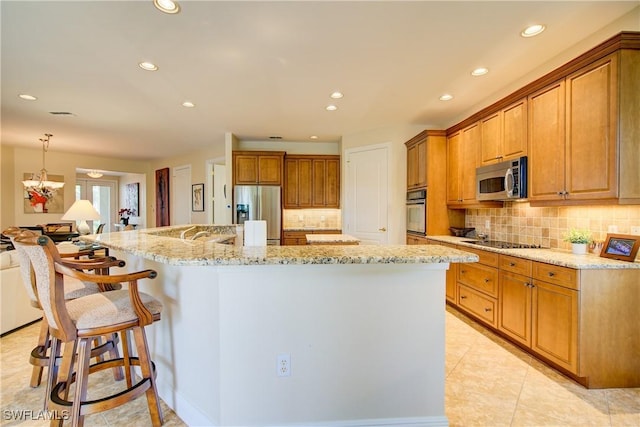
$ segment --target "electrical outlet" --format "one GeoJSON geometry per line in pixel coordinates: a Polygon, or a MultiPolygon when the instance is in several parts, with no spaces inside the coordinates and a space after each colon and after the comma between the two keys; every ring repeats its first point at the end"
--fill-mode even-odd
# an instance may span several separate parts
{"type": "Polygon", "coordinates": [[[488,230],[492,227],[491,226],[490,220],[486,220],[485,223],[485,229],[488,230]]]}
{"type": "Polygon", "coordinates": [[[290,354],[286,353],[277,355],[277,376],[282,377],[286,377],[291,376],[291,361],[290,354]]]}
{"type": "Polygon", "coordinates": [[[633,235],[640,235],[640,226],[632,226],[631,229],[630,233],[633,235]]]}

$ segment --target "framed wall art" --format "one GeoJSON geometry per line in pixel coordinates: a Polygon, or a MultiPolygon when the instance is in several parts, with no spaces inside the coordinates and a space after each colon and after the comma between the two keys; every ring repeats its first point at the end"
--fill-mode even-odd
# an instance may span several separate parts
{"type": "Polygon", "coordinates": [[[204,212],[204,183],[197,184],[192,184],[192,211],[197,212],[204,212]]]}
{"type": "Polygon", "coordinates": [[[129,183],[131,184],[126,184],[125,189],[125,206],[133,211],[132,215],[136,216],[140,216],[139,205],[139,189],[140,183],[129,183]]]}
{"type": "Polygon", "coordinates": [[[161,169],[155,171],[156,189],[156,227],[165,226],[170,226],[169,193],[169,167],[161,169]]]}

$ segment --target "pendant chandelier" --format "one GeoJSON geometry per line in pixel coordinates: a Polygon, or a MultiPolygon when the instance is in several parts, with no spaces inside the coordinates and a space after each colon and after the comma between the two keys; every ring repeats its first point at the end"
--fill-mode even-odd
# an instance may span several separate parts
{"type": "Polygon", "coordinates": [[[42,145],[42,168],[38,173],[32,174],[31,178],[22,182],[26,191],[34,191],[40,194],[53,194],[56,190],[61,188],[64,186],[64,182],[49,181],[45,166],[45,153],[47,152],[49,145],[49,141],[52,134],[45,134],[45,138],[40,138],[42,145]]]}

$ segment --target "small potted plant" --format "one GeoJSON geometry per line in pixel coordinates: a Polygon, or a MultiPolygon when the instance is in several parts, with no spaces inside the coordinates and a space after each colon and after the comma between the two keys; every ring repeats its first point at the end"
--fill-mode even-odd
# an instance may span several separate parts
{"type": "Polygon", "coordinates": [[[592,241],[592,236],[590,231],[585,229],[570,229],[564,237],[564,240],[570,242],[572,245],[572,252],[575,254],[586,254],[587,249],[587,245],[592,241]]]}
{"type": "Polygon", "coordinates": [[[135,210],[128,208],[123,208],[118,211],[119,217],[120,215],[120,220],[123,225],[128,225],[130,215],[134,215],[136,214],[135,210]]]}

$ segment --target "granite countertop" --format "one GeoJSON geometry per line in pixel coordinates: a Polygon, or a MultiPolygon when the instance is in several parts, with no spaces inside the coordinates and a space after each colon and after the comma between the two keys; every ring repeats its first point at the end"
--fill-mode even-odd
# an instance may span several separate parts
{"type": "Polygon", "coordinates": [[[594,254],[578,255],[573,255],[570,251],[557,249],[507,249],[487,247],[465,242],[474,239],[462,237],[444,236],[425,236],[429,239],[451,244],[459,245],[461,249],[470,248],[503,254],[516,257],[577,269],[640,269],[640,262],[628,262],[605,258],[599,256],[594,254]]]}
{"type": "MultiPolygon", "coordinates": [[[[81,236],[80,240],[98,243],[108,248],[121,251],[166,264],[190,266],[205,265],[221,266],[230,265],[321,264],[401,264],[454,263],[478,262],[478,255],[438,245],[409,246],[403,245],[354,245],[332,246],[323,245],[247,247],[217,243],[213,241],[199,240],[185,240],[174,237],[191,226],[174,226],[151,229],[136,230],[81,236]]],[[[195,229],[207,227],[202,225],[195,229]]]]}
{"type": "Polygon", "coordinates": [[[334,244],[332,243],[341,244],[359,244],[360,240],[352,236],[345,234],[307,234],[306,239],[308,244],[334,244]]]}

